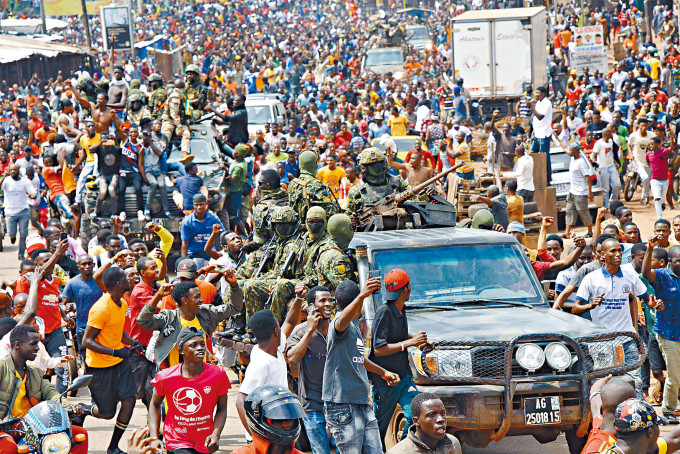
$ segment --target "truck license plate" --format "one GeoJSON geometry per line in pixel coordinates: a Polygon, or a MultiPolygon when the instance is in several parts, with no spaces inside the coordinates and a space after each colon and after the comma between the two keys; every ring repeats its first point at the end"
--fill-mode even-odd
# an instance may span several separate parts
{"type": "Polygon", "coordinates": [[[558,424],[561,422],[559,397],[555,396],[551,397],[524,398],[525,421],[526,425],[541,425],[558,424]]]}

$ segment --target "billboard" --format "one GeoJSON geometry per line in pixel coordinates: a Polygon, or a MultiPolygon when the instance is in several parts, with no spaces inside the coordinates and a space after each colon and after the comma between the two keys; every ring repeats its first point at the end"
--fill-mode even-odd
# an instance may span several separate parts
{"type": "MultiPolygon", "coordinates": [[[[81,0],[44,0],[46,16],[80,15],[83,13],[81,0]]],[[[99,14],[101,6],[103,6],[111,3],[111,0],[85,0],[88,15],[99,14]]]]}
{"type": "Polygon", "coordinates": [[[109,5],[100,7],[100,15],[103,33],[104,51],[108,51],[111,47],[115,50],[128,50],[132,49],[133,43],[133,36],[131,14],[129,5],[109,5]]]}
{"type": "Polygon", "coordinates": [[[601,25],[596,26],[576,27],[573,35],[574,43],[574,48],[570,55],[570,59],[571,67],[576,70],[579,74],[583,73],[584,68],[588,67],[591,74],[597,69],[602,74],[607,74],[607,55],[604,43],[604,37],[601,25]]]}

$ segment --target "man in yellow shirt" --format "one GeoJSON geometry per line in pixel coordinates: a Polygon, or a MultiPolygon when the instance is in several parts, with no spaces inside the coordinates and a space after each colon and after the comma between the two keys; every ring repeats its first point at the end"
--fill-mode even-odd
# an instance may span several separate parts
{"type": "Polygon", "coordinates": [[[407,134],[409,127],[409,122],[408,118],[404,115],[400,113],[398,107],[393,107],[391,111],[391,115],[388,121],[388,126],[390,129],[390,135],[394,137],[395,136],[404,136],[409,134],[407,134]]]}
{"type": "Polygon", "coordinates": [[[340,184],[342,180],[346,175],[345,170],[341,167],[337,167],[337,159],[336,155],[329,155],[326,159],[326,165],[319,170],[316,176],[323,183],[329,187],[335,198],[340,198],[341,195],[340,190],[340,184]]]}
{"type": "Polygon", "coordinates": [[[124,294],[131,288],[123,270],[119,268],[109,268],[103,273],[102,280],[107,292],[90,309],[83,339],[83,346],[86,350],[86,372],[93,375],[93,380],[89,386],[94,405],[81,407],[86,414],[102,419],[113,419],[119,401],[121,403],[110,443],[107,450],[108,454],[116,454],[122,452],[118,446],[120,440],[125,431],[133,413],[136,399],[137,387],[128,360],[130,353],[129,346],[139,349],[139,344],[135,342],[124,332],[125,318],[128,305],[123,299],[124,294]]]}
{"type": "Polygon", "coordinates": [[[462,130],[455,135],[456,143],[455,148],[453,152],[447,152],[450,157],[455,159],[455,164],[463,164],[456,173],[460,178],[475,181],[474,168],[471,162],[470,149],[465,139],[465,134],[462,130]]]}
{"type": "Polygon", "coordinates": [[[517,194],[517,181],[513,179],[506,182],[507,203],[508,203],[507,208],[509,218],[509,222],[516,221],[523,225],[524,225],[523,219],[524,203],[523,197],[517,194]]]}
{"type": "Polygon", "coordinates": [[[95,155],[90,151],[90,147],[101,143],[101,136],[96,131],[95,123],[91,118],[86,121],[87,134],[81,136],[79,143],[83,151],[80,155],[73,168],[79,167],[84,160],[85,162],[77,182],[76,190],[75,203],[79,205],[82,203],[82,193],[89,175],[97,176],[95,155]]]}

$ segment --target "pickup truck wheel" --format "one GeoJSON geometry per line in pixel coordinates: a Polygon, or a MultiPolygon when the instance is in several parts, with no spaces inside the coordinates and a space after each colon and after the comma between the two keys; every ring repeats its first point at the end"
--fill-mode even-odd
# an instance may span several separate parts
{"type": "Polygon", "coordinates": [[[406,424],[406,418],[399,404],[397,406],[394,413],[390,421],[384,441],[385,449],[388,450],[398,443],[401,439],[401,435],[406,424]]]}

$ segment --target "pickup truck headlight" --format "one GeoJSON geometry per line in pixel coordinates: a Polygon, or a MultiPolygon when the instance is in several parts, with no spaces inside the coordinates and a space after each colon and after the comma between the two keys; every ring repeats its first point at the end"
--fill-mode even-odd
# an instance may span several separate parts
{"type": "Polygon", "coordinates": [[[572,357],[570,351],[564,344],[558,342],[554,342],[547,345],[544,351],[547,363],[554,369],[560,371],[566,370],[571,365],[572,357]]]}
{"type": "Polygon", "coordinates": [[[519,346],[516,353],[516,359],[520,366],[528,371],[532,372],[542,367],[545,362],[545,354],[541,347],[535,344],[527,343],[519,346]]]}
{"type": "Polygon", "coordinates": [[[625,357],[623,347],[624,346],[601,342],[591,342],[586,344],[588,349],[588,351],[593,360],[593,370],[599,370],[621,367],[625,364],[625,357]]]}
{"type": "Polygon", "coordinates": [[[470,350],[437,350],[424,354],[420,351],[416,350],[413,357],[416,368],[423,375],[454,378],[457,377],[472,377],[472,356],[470,350]]]}

